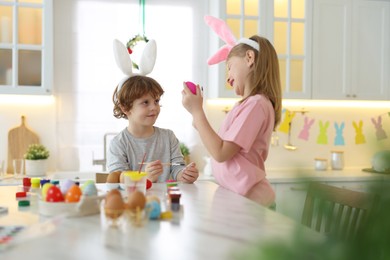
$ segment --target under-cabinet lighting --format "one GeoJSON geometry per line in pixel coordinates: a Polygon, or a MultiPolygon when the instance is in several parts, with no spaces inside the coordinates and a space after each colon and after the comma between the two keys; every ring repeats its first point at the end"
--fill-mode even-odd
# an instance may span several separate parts
{"type": "Polygon", "coordinates": [[[53,95],[13,95],[3,94],[5,95],[0,95],[0,105],[38,105],[43,106],[47,105],[54,104],[55,99],[53,95]]]}
{"type": "MultiPolygon", "coordinates": [[[[332,107],[361,108],[390,108],[390,101],[357,101],[335,100],[306,100],[284,99],[282,102],[283,107],[303,107],[307,108],[308,107],[332,107]]],[[[230,107],[234,105],[240,99],[230,98],[219,98],[217,99],[208,99],[206,104],[213,106],[225,106],[230,107]]]]}

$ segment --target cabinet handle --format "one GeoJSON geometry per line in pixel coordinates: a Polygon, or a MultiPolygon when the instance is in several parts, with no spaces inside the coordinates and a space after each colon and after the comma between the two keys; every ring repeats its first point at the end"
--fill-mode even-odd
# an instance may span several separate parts
{"type": "Polygon", "coordinates": [[[307,191],[307,188],[305,187],[290,187],[290,190],[293,191],[307,191]]]}

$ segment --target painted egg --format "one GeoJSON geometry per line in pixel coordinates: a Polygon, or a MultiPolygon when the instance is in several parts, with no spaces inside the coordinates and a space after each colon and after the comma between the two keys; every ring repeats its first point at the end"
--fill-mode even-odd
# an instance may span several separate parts
{"type": "Polygon", "coordinates": [[[146,207],[149,211],[149,219],[156,220],[154,219],[159,219],[161,214],[161,207],[159,202],[154,200],[149,202],[146,205],[146,207]]]}
{"type": "Polygon", "coordinates": [[[47,191],[46,197],[46,201],[49,202],[63,202],[64,200],[64,199],[63,195],[61,191],[58,187],[53,185],[54,186],[49,187],[47,191]]]}
{"type": "Polygon", "coordinates": [[[89,181],[85,183],[82,188],[83,195],[90,196],[96,196],[98,194],[96,186],[94,182],[93,181],[89,182],[89,181]]]}
{"type": "Polygon", "coordinates": [[[185,82],[187,86],[191,91],[193,94],[196,94],[196,85],[193,83],[189,81],[188,81],[186,82],[185,82]]]}
{"type": "Polygon", "coordinates": [[[148,179],[146,179],[146,188],[147,190],[151,188],[152,186],[152,181],[151,181],[148,179]]]}
{"type": "Polygon", "coordinates": [[[50,187],[54,186],[52,183],[48,182],[43,185],[41,190],[42,198],[46,198],[47,196],[47,192],[50,187]]]}
{"type": "Polygon", "coordinates": [[[73,180],[67,179],[63,181],[60,186],[61,186],[61,191],[64,196],[65,196],[68,190],[74,185],[75,185],[75,182],[73,180]]]}
{"type": "Polygon", "coordinates": [[[82,192],[79,186],[75,184],[71,187],[70,187],[66,194],[65,198],[65,202],[72,203],[77,202],[79,201],[82,194],[82,192]]]}
{"type": "Polygon", "coordinates": [[[106,196],[104,207],[105,213],[106,216],[112,218],[116,218],[123,214],[125,207],[125,205],[120,192],[116,189],[109,191],[106,196]]]}

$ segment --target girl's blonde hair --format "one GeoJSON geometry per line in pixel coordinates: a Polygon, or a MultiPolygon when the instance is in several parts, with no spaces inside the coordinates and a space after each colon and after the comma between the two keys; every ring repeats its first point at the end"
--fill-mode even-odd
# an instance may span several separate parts
{"type": "Polygon", "coordinates": [[[164,91],[158,82],[152,78],[145,76],[138,75],[130,77],[127,81],[125,81],[118,93],[118,88],[117,86],[113,94],[113,100],[114,106],[113,111],[114,117],[119,118],[127,118],[126,114],[122,111],[129,111],[133,106],[133,102],[138,99],[147,94],[149,94],[154,98],[159,98],[163,95],[164,91]]]}
{"type": "MultiPolygon", "coordinates": [[[[255,41],[259,44],[260,50],[259,52],[248,45],[241,43],[232,48],[227,58],[228,59],[233,56],[245,57],[247,50],[253,50],[255,54],[255,60],[253,69],[249,75],[251,84],[251,89],[248,97],[258,94],[261,94],[269,98],[273,106],[275,113],[274,131],[281,120],[282,100],[282,94],[280,78],[279,65],[277,54],[273,46],[266,38],[256,35],[249,38],[254,41],[255,41]]],[[[240,101],[243,102],[247,97],[240,101]]]]}

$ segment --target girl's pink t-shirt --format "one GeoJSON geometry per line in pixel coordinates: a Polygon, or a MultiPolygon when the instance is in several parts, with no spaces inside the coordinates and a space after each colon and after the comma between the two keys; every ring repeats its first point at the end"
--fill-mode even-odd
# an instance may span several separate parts
{"type": "Polygon", "coordinates": [[[212,168],[214,176],[220,185],[232,191],[247,197],[263,205],[268,206],[274,202],[275,198],[275,194],[270,184],[266,178],[264,163],[268,155],[269,145],[275,119],[273,106],[268,98],[262,95],[256,95],[248,98],[243,102],[235,105],[232,110],[228,113],[218,133],[223,140],[233,142],[241,147],[238,153],[233,157],[227,161],[220,163],[212,159],[212,168]]]}

